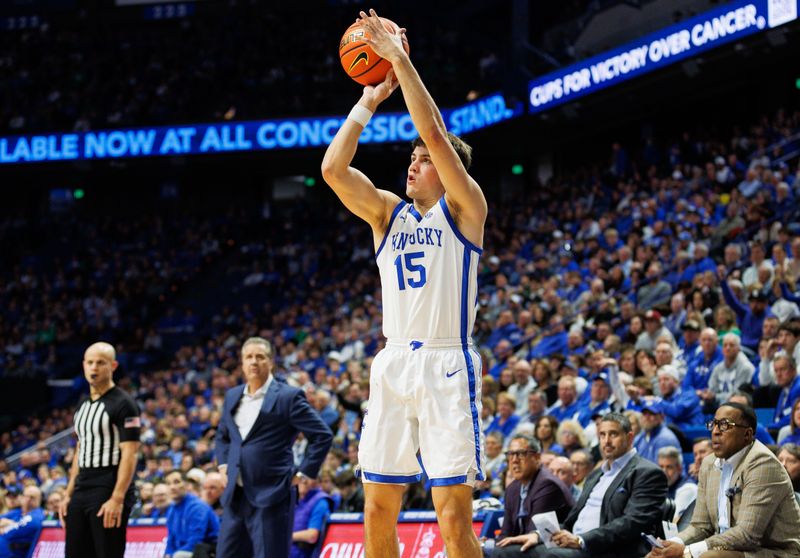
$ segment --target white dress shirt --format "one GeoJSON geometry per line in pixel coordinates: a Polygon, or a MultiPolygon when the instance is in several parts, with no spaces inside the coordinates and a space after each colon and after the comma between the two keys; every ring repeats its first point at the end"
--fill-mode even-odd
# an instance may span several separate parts
{"type": "MultiPolygon", "coordinates": [[[[234,415],[234,421],[239,431],[242,441],[246,438],[253,426],[260,412],[264,399],[266,393],[273,380],[272,374],[270,374],[264,385],[252,394],[249,393],[249,385],[245,383],[245,388],[241,399],[234,415]]],[[[237,479],[238,486],[243,486],[240,472],[237,479]]]]}

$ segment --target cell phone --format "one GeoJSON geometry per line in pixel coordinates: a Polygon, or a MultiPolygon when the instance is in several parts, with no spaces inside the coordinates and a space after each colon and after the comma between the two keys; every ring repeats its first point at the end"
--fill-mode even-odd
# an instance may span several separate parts
{"type": "Polygon", "coordinates": [[[652,547],[660,548],[664,548],[663,544],[660,542],[653,536],[649,534],[642,532],[641,535],[644,540],[648,542],[651,546],[652,547]]]}

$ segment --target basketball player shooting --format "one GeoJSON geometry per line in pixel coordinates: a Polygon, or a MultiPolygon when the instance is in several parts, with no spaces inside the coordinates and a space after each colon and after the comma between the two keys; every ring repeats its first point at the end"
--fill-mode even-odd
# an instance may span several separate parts
{"type": "Polygon", "coordinates": [[[322,164],[323,177],[348,209],[371,225],[382,287],[383,329],[388,344],[375,358],[371,369],[369,405],[358,450],[365,495],[365,545],[367,558],[399,557],[396,525],[405,484],[419,481],[422,472],[416,457],[418,450],[433,486],[432,497],[449,558],[477,558],[482,554],[472,527],[472,484],[484,478],[482,440],[479,426],[481,363],[470,338],[474,323],[478,264],[488,206],[479,185],[467,172],[471,159],[471,147],[447,131],[442,116],[401,44],[401,33],[387,32],[373,9],[370,14],[359,13],[370,48],[393,65],[382,84],[368,86],[329,146],[322,164]],[[399,86],[419,137],[414,143],[406,183],[409,204],[393,193],[376,188],[367,176],[351,166],[360,134],[379,105],[399,86]]]}

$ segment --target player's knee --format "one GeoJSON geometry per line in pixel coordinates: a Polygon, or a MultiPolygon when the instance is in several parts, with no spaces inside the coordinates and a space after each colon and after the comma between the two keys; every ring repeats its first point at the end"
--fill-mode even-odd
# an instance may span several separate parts
{"type": "Polygon", "coordinates": [[[437,514],[439,520],[440,530],[442,534],[446,539],[451,537],[460,538],[468,535],[472,530],[471,514],[466,514],[455,508],[447,508],[442,510],[437,514]]]}
{"type": "Polygon", "coordinates": [[[397,511],[393,505],[378,498],[373,498],[365,502],[364,511],[365,520],[375,522],[381,522],[394,523],[397,519],[397,511]]]}

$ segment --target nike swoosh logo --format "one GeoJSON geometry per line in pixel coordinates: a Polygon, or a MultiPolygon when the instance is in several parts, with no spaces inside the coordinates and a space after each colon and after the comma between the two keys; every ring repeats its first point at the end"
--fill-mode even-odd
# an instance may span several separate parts
{"type": "Polygon", "coordinates": [[[446,373],[446,377],[448,378],[453,376],[461,371],[463,368],[457,370],[452,372],[446,373]]]}
{"type": "Polygon", "coordinates": [[[359,53],[350,65],[348,69],[348,73],[353,70],[353,69],[359,62],[364,61],[365,65],[369,63],[369,57],[367,52],[363,52],[359,53]]]}

